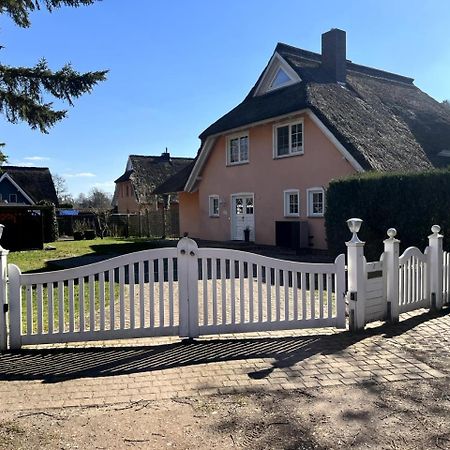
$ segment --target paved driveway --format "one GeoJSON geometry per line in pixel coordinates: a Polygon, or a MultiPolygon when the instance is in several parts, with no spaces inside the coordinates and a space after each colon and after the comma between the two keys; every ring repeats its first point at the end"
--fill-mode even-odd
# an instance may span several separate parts
{"type": "Polygon", "coordinates": [[[420,311],[402,316],[401,323],[395,326],[372,325],[366,332],[359,334],[323,329],[305,330],[294,332],[217,336],[184,343],[177,339],[151,339],[91,344],[85,343],[63,347],[40,347],[0,355],[0,417],[16,411],[45,409],[55,407],[100,405],[224,393],[246,392],[256,389],[274,390],[307,389],[320,386],[342,386],[368,381],[383,383],[444,377],[449,375],[431,367],[409,352],[408,348],[432,354],[437,358],[450,352],[450,315],[447,310],[436,316],[420,311]]]}

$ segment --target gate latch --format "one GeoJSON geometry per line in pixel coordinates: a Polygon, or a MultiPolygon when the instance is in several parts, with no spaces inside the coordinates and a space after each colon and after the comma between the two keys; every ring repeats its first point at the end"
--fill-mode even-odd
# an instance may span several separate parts
{"type": "Polygon", "coordinates": [[[6,313],[9,311],[9,304],[3,304],[3,312],[6,313]]]}

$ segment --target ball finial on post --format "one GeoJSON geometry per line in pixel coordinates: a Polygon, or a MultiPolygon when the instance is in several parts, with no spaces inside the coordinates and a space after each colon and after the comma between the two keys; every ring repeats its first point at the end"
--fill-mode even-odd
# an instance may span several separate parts
{"type": "Polygon", "coordinates": [[[397,233],[397,230],[394,228],[389,228],[387,231],[387,233],[388,237],[392,239],[396,237],[397,233]]]}

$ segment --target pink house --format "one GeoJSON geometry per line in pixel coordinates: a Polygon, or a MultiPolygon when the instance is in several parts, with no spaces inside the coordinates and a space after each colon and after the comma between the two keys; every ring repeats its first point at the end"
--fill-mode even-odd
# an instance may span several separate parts
{"type": "Polygon", "coordinates": [[[330,180],[363,171],[424,170],[437,166],[447,166],[450,161],[450,110],[418,89],[410,78],[356,64],[346,59],[346,34],[343,30],[333,29],[322,35],[322,53],[318,54],[279,43],[265,69],[243,102],[215,122],[200,135],[201,146],[194,163],[157,188],[155,192],[179,192],[180,234],[188,233],[190,237],[221,241],[249,239],[261,244],[284,245],[298,248],[327,249],[324,222],[327,187],[330,180]]]}

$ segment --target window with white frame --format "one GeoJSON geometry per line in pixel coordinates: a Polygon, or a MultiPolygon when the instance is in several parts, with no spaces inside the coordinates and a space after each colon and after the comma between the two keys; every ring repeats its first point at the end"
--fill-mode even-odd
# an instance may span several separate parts
{"type": "Polygon", "coordinates": [[[248,133],[241,133],[243,134],[231,136],[227,140],[227,164],[231,165],[245,163],[249,161],[249,140],[248,133]]]}
{"type": "Polygon", "coordinates": [[[311,188],[307,190],[308,200],[308,217],[323,217],[325,209],[325,194],[324,189],[319,187],[320,188],[311,188]]]}
{"type": "Polygon", "coordinates": [[[215,195],[211,195],[210,197],[209,195],[209,216],[212,217],[219,217],[219,196],[215,195]]]}
{"type": "Polygon", "coordinates": [[[288,124],[278,125],[274,127],[274,157],[280,157],[289,156],[304,153],[303,144],[303,120],[299,120],[288,124]]]}
{"type": "Polygon", "coordinates": [[[299,190],[285,190],[284,193],[284,215],[287,217],[298,217],[300,214],[300,199],[299,190]]]}

